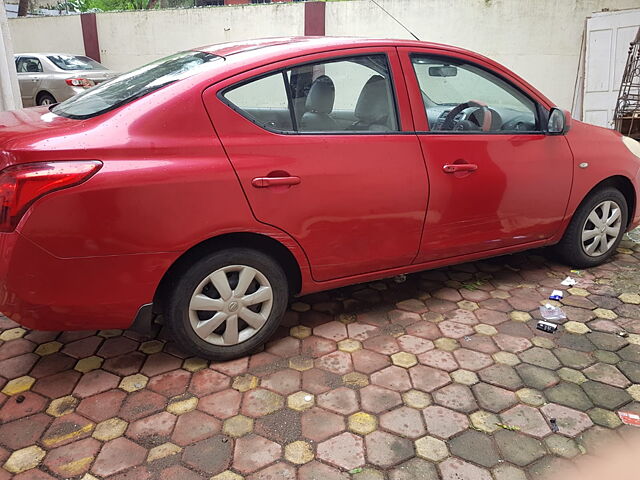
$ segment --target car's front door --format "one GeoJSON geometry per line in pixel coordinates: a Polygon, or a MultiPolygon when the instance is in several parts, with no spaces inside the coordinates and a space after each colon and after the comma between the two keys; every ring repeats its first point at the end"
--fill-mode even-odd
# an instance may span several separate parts
{"type": "Polygon", "coordinates": [[[412,129],[409,105],[395,48],[381,48],[376,50],[354,49],[308,56],[301,59],[274,64],[231,79],[204,91],[204,101],[257,219],[285,231],[301,245],[307,255],[314,280],[322,281],[407,265],[413,261],[419,249],[428,194],[428,180],[419,142],[412,129]]]}
{"type": "Polygon", "coordinates": [[[544,113],[530,96],[506,78],[491,71],[489,67],[463,57],[445,56],[426,50],[404,48],[400,50],[418,133],[430,177],[430,197],[422,243],[417,263],[526,244],[551,237],[557,232],[564,216],[572,181],[572,155],[564,136],[545,135],[542,128],[544,113]]]}
{"type": "Polygon", "coordinates": [[[24,107],[35,104],[35,98],[43,76],[43,68],[39,59],[35,57],[21,56],[16,61],[17,75],[23,103],[24,107]]]}

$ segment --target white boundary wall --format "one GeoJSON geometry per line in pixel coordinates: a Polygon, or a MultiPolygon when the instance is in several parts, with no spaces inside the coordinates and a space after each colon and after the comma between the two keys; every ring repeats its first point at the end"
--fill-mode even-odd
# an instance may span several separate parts
{"type": "MultiPolygon", "coordinates": [[[[639,0],[378,0],[380,4],[404,23],[423,40],[452,44],[482,53],[504,64],[526,79],[562,107],[571,109],[586,18],[594,12],[607,8],[611,10],[638,7],[639,0]]],[[[125,71],[174,52],[196,46],[221,42],[272,36],[301,35],[304,31],[304,4],[298,2],[268,5],[251,5],[174,10],[97,13],[97,26],[102,62],[114,70],[125,71]]],[[[79,16],[9,19],[15,52],[40,51],[55,51],[83,54],[84,50],[79,16]]],[[[365,36],[383,38],[411,38],[408,33],[369,0],[354,0],[326,3],[326,35],[365,36]]]]}

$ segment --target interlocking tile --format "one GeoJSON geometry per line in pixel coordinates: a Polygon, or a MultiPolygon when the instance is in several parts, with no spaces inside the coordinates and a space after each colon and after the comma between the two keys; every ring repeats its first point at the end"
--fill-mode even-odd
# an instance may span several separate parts
{"type": "Polygon", "coordinates": [[[53,448],[67,444],[86,437],[90,435],[96,425],[87,419],[75,413],[71,413],[57,418],[53,421],[42,437],[42,444],[48,448],[53,448]]]}
{"type": "Polygon", "coordinates": [[[234,442],[226,436],[221,435],[217,435],[208,439],[200,441],[185,448],[182,457],[183,462],[188,466],[212,476],[227,470],[231,464],[233,458],[234,442]]]}
{"type": "Polygon", "coordinates": [[[427,430],[431,434],[443,438],[448,438],[465,429],[469,426],[468,418],[462,414],[445,408],[440,406],[430,406],[423,410],[423,414],[427,430]]]}
{"type": "Polygon", "coordinates": [[[386,468],[396,465],[414,456],[414,450],[412,442],[408,439],[380,431],[375,431],[365,437],[367,460],[374,465],[386,468]]]}
{"type": "Polygon", "coordinates": [[[244,474],[251,473],[270,464],[279,458],[282,453],[282,447],[276,443],[258,435],[252,434],[239,438],[236,443],[233,460],[233,468],[244,474]]]}
{"type": "Polygon", "coordinates": [[[192,411],[178,417],[175,428],[171,437],[173,443],[183,446],[208,438],[220,432],[222,427],[222,422],[211,416],[199,411],[192,411]]]}
{"type": "Polygon", "coordinates": [[[362,407],[364,410],[375,414],[388,410],[401,404],[402,403],[402,399],[399,393],[376,385],[370,385],[360,390],[360,395],[362,407]]]}
{"type": "Polygon", "coordinates": [[[439,465],[443,480],[456,480],[462,478],[467,478],[477,480],[492,480],[490,473],[486,470],[457,458],[452,457],[446,460],[439,465]]]}
{"type": "Polygon", "coordinates": [[[350,414],[358,410],[358,401],[356,392],[346,387],[343,387],[318,395],[316,399],[318,406],[330,411],[341,414],[346,415],[350,414]]]}
{"type": "MultiPolygon", "coordinates": [[[[156,414],[148,416],[133,422],[129,425],[126,431],[126,435],[133,440],[141,444],[150,444],[157,445],[164,442],[171,434],[176,423],[177,417],[167,412],[161,412],[156,414]]],[[[94,432],[94,437],[97,438],[94,432]]]]}
{"type": "Polygon", "coordinates": [[[364,441],[359,437],[349,432],[345,432],[320,443],[317,447],[317,458],[335,466],[349,470],[362,466],[365,462],[364,453],[364,441]]]}
{"type": "Polygon", "coordinates": [[[11,473],[18,474],[34,468],[39,465],[42,460],[45,456],[46,452],[36,445],[13,451],[3,466],[5,470],[11,473]]]}
{"type": "Polygon", "coordinates": [[[455,383],[444,387],[432,393],[432,396],[435,403],[445,407],[465,413],[469,413],[479,408],[471,390],[467,386],[455,383]]]}
{"type": "Polygon", "coordinates": [[[240,402],[242,397],[241,393],[233,389],[227,389],[202,398],[199,400],[197,408],[202,411],[222,420],[224,420],[238,414],[240,407],[240,402]]]}
{"type": "Polygon", "coordinates": [[[552,432],[548,425],[547,422],[541,414],[538,409],[523,405],[517,405],[500,415],[503,421],[508,425],[514,426],[518,427],[521,431],[537,438],[543,438],[552,432]]]}
{"type": "Polygon", "coordinates": [[[307,438],[316,442],[321,442],[343,431],[346,427],[344,417],[320,408],[315,407],[301,414],[301,432],[307,438]]]}
{"type": "Polygon", "coordinates": [[[87,438],[62,447],[57,448],[49,451],[44,461],[44,463],[48,469],[64,478],[79,476],[88,471],[101,446],[100,442],[91,438],[87,438]]]}
{"type": "Polygon", "coordinates": [[[449,447],[451,454],[463,459],[488,468],[492,467],[498,463],[500,459],[498,452],[490,436],[480,432],[469,430],[450,440],[449,447]]]}
{"type": "Polygon", "coordinates": [[[409,407],[403,406],[386,413],[380,416],[380,425],[387,431],[406,437],[413,439],[423,436],[426,432],[420,412],[417,410],[409,407]]]}
{"type": "Polygon", "coordinates": [[[506,430],[500,430],[494,433],[494,438],[502,457],[507,461],[519,466],[526,466],[538,459],[543,457],[547,452],[541,442],[533,438],[520,433],[506,430]]]}
{"type": "Polygon", "coordinates": [[[91,469],[91,472],[100,476],[107,476],[115,474],[134,466],[139,465],[146,459],[147,453],[145,449],[124,437],[120,437],[104,444],[91,469]]]}

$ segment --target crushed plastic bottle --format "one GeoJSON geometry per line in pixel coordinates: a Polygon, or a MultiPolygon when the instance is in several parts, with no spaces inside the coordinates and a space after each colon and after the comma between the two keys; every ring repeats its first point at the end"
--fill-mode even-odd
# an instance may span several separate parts
{"type": "Polygon", "coordinates": [[[559,307],[554,306],[548,303],[545,305],[540,307],[540,313],[542,317],[546,320],[550,320],[552,321],[557,320],[561,320],[566,319],[566,315],[563,310],[559,307]]]}

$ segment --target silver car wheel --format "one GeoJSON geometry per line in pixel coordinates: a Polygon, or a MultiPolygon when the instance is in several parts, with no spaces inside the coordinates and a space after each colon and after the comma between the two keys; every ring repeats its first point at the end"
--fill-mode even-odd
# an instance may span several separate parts
{"type": "Polygon", "coordinates": [[[46,97],[42,99],[40,103],[40,106],[48,106],[53,104],[54,102],[48,97],[46,97]]]}
{"type": "Polygon", "coordinates": [[[245,265],[231,265],[216,270],[201,281],[192,294],[189,306],[189,317],[191,326],[198,337],[211,344],[222,346],[231,346],[245,341],[259,332],[265,324],[271,312],[273,303],[273,293],[272,288],[265,275],[256,269],[245,265]]]}
{"type": "Polygon", "coordinates": [[[622,218],[620,206],[616,202],[607,200],[597,205],[589,214],[582,228],[582,247],[585,253],[592,257],[597,257],[603,255],[609,251],[614,244],[620,233],[622,226],[622,218]]]}

